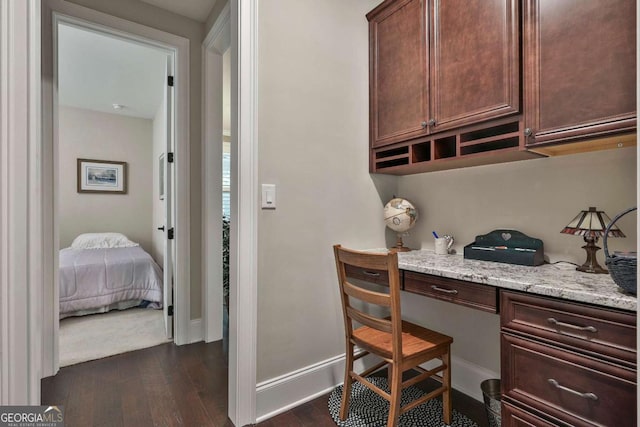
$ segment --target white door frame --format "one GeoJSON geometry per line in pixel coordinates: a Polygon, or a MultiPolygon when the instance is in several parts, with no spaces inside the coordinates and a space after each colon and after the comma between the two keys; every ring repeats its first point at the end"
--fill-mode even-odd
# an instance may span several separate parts
{"type": "Polygon", "coordinates": [[[222,159],[223,112],[222,99],[223,54],[231,47],[230,31],[230,9],[228,1],[203,42],[202,51],[203,72],[202,76],[203,86],[202,145],[202,273],[203,280],[202,301],[203,335],[205,343],[222,339],[223,317],[223,295],[222,280],[223,276],[222,247],[222,159]]]}
{"type": "Polygon", "coordinates": [[[190,305],[190,276],[189,271],[190,233],[189,116],[189,40],[185,38],[60,0],[44,0],[42,4],[42,97],[43,107],[42,170],[43,176],[42,201],[44,214],[42,255],[44,260],[43,293],[44,307],[38,323],[42,326],[43,349],[42,356],[42,377],[55,375],[59,367],[58,354],[58,225],[58,210],[55,192],[57,185],[57,85],[55,71],[57,52],[56,27],[58,21],[67,23],[171,52],[175,55],[174,93],[175,97],[175,174],[176,184],[175,255],[174,275],[176,284],[174,300],[175,343],[179,345],[189,343],[190,305]]]}
{"type": "Polygon", "coordinates": [[[228,415],[235,425],[242,426],[256,423],[257,295],[258,269],[258,116],[258,2],[251,0],[231,0],[231,121],[232,131],[231,154],[231,218],[229,346],[229,376],[228,415]]]}
{"type": "Polygon", "coordinates": [[[0,241],[0,405],[39,405],[40,397],[42,325],[38,318],[42,309],[42,284],[43,280],[42,235],[43,214],[41,193],[44,177],[41,166],[41,146],[40,4],[38,0],[11,0],[0,2],[0,233],[2,237],[0,241]]]}
{"type": "Polygon", "coordinates": [[[230,252],[228,416],[236,426],[255,424],[256,418],[256,357],[257,247],[257,170],[256,123],[257,100],[255,67],[257,62],[255,18],[256,8],[253,2],[245,2],[229,1],[203,42],[204,111],[203,116],[203,274],[204,280],[203,299],[204,341],[212,341],[221,338],[222,278],[221,158],[222,152],[222,55],[230,46],[231,52],[231,221],[230,252]]]}

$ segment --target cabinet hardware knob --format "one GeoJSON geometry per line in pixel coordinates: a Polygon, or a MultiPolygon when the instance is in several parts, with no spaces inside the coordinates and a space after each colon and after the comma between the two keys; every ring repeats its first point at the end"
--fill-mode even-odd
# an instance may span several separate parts
{"type": "Polygon", "coordinates": [[[583,398],[588,399],[595,401],[599,400],[598,399],[597,395],[593,393],[589,392],[583,393],[572,389],[567,387],[560,384],[557,380],[551,378],[547,380],[551,385],[558,389],[563,390],[583,398]]]}
{"type": "Polygon", "coordinates": [[[530,128],[525,128],[524,131],[524,135],[528,137],[532,135],[533,133],[532,129],[530,128]]]}
{"type": "Polygon", "coordinates": [[[436,124],[436,120],[433,118],[429,120],[428,125],[431,126],[435,126],[436,124]]]}
{"type": "Polygon", "coordinates": [[[379,277],[381,273],[368,271],[366,270],[362,270],[363,274],[368,275],[366,276],[379,277]]]}
{"type": "Polygon", "coordinates": [[[164,231],[165,229],[165,227],[164,226],[156,228],[161,231],[164,231]]]}
{"type": "Polygon", "coordinates": [[[421,124],[421,126],[423,129],[427,127],[427,123],[426,121],[422,121],[421,124]]]}
{"type": "Polygon", "coordinates": [[[551,317],[546,320],[550,323],[554,325],[568,328],[581,331],[586,331],[594,333],[596,333],[598,329],[593,326],[581,326],[575,325],[568,323],[562,322],[552,317],[551,317]]]}
{"type": "Polygon", "coordinates": [[[458,294],[458,290],[452,289],[447,289],[439,287],[435,285],[432,285],[431,288],[432,289],[439,292],[451,294],[458,294]]]}

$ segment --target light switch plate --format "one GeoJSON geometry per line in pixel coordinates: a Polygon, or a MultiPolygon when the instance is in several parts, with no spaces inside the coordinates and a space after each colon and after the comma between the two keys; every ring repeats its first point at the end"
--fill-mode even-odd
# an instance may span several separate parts
{"type": "Polygon", "coordinates": [[[276,186],[273,184],[262,184],[262,196],[261,205],[262,209],[276,209],[276,186]]]}

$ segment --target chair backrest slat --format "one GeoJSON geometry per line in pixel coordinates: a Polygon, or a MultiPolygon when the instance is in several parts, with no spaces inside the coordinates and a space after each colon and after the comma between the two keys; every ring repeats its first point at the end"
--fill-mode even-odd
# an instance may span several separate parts
{"type": "Polygon", "coordinates": [[[358,299],[367,303],[386,307],[390,307],[391,303],[391,298],[389,294],[382,293],[373,291],[359,287],[347,281],[343,283],[344,292],[351,297],[358,299]]]}
{"type": "Polygon", "coordinates": [[[347,315],[354,320],[362,324],[381,331],[384,332],[392,333],[392,322],[389,320],[381,319],[377,317],[364,313],[352,307],[347,307],[347,315]]]}
{"type": "Polygon", "coordinates": [[[400,277],[398,266],[397,252],[380,253],[356,251],[343,248],[339,245],[335,245],[334,250],[340,288],[345,328],[345,335],[348,342],[352,342],[354,335],[354,322],[391,334],[393,358],[399,361],[402,357],[402,324],[400,308],[400,277]],[[379,278],[388,277],[389,292],[387,293],[373,291],[365,286],[360,281],[348,280],[346,270],[347,265],[357,269],[374,270],[387,273],[377,277],[376,283],[381,284],[379,278]],[[359,304],[353,305],[352,299],[370,305],[381,307],[364,312],[359,304]],[[386,313],[379,316],[373,313],[382,313],[386,313]],[[386,316],[390,313],[390,319],[386,316]]]}

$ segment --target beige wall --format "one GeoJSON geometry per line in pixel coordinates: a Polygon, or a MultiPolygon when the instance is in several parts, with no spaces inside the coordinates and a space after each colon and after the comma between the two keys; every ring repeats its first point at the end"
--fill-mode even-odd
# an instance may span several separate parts
{"type": "MultiPolygon", "coordinates": [[[[579,211],[594,206],[606,211],[611,218],[617,213],[636,204],[636,153],[634,148],[623,149],[470,168],[399,177],[397,194],[413,201],[420,213],[420,218],[404,242],[410,247],[434,250],[431,230],[454,235],[456,240],[455,249],[461,254],[465,244],[471,243],[477,235],[501,228],[515,229],[543,240],[546,254],[551,262],[565,260],[582,264],[586,258],[582,238],[559,233],[579,211]]],[[[409,319],[454,336],[453,355],[499,374],[499,317],[414,295],[405,295],[403,299],[403,314],[409,319]]],[[[619,225],[628,238],[610,239],[610,247],[616,250],[636,250],[636,213],[631,213],[620,220],[619,225]]],[[[598,252],[598,261],[604,266],[603,250],[598,252]]]]}
{"type": "Polygon", "coordinates": [[[68,247],[78,234],[89,232],[120,232],[141,245],[147,252],[151,252],[152,244],[151,224],[152,220],[152,120],[124,116],[68,107],[59,107],[59,215],[60,248],[68,247]],[[93,194],[77,192],[77,158],[127,162],[128,174],[128,194],[93,194]]]}
{"type": "Polygon", "coordinates": [[[206,36],[213,26],[216,20],[222,11],[225,6],[228,2],[228,0],[216,0],[216,1],[206,20],[204,24],[204,35],[206,36]]]}
{"type": "Polygon", "coordinates": [[[201,188],[200,184],[201,170],[201,68],[201,45],[205,35],[204,30],[204,24],[137,0],[67,0],[92,9],[180,36],[188,38],[190,43],[189,55],[190,63],[190,88],[189,92],[190,136],[189,146],[190,154],[190,178],[191,182],[190,197],[191,202],[190,211],[190,220],[191,224],[190,237],[191,319],[201,318],[201,188]]]}
{"type": "MultiPolygon", "coordinates": [[[[594,206],[605,211],[611,218],[621,211],[636,204],[636,167],[635,148],[622,149],[477,167],[400,177],[398,181],[398,195],[413,200],[421,216],[405,241],[410,247],[433,249],[432,229],[441,234],[452,234],[456,241],[454,246],[459,252],[477,236],[499,228],[515,229],[543,240],[545,253],[551,261],[565,260],[583,263],[586,257],[581,238],[559,233],[581,210],[594,206]]],[[[636,214],[629,214],[618,223],[628,237],[624,239],[609,239],[610,246],[617,250],[636,248],[636,214]]],[[[604,265],[604,255],[599,251],[599,262],[604,265]]]]}
{"type": "Polygon", "coordinates": [[[259,2],[259,118],[259,182],[277,184],[277,210],[259,212],[258,319],[257,378],[259,382],[317,362],[344,352],[342,316],[331,245],[338,243],[355,248],[379,247],[384,244],[385,231],[381,221],[382,203],[392,196],[395,177],[371,177],[368,173],[368,29],[364,14],[380,1],[308,0],[283,0],[259,2]]]}

